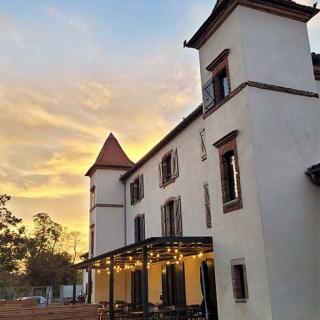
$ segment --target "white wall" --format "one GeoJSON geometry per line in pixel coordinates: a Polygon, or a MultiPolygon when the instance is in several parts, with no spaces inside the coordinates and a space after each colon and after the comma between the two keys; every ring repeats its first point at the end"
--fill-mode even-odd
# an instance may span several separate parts
{"type": "Polygon", "coordinates": [[[313,164],[318,163],[320,158],[320,132],[319,128],[320,110],[319,100],[314,98],[308,98],[280,93],[270,92],[251,88],[249,93],[251,120],[254,144],[254,156],[256,160],[256,169],[264,239],[267,267],[273,314],[273,319],[303,319],[318,320],[317,302],[319,289],[317,281],[319,270],[319,191],[304,174],[307,168],[313,164]]]}
{"type": "Polygon", "coordinates": [[[90,212],[90,225],[95,224],[95,256],[115,249],[124,246],[125,240],[124,198],[124,184],[119,180],[121,175],[126,171],[98,169],[90,179],[90,189],[94,184],[96,195],[96,203],[97,207],[90,212]],[[98,206],[102,204],[102,208],[98,206]],[[115,207],[114,205],[118,206],[120,207],[115,207]]]}
{"type": "Polygon", "coordinates": [[[181,200],[183,231],[183,236],[211,236],[211,230],[206,228],[205,209],[204,204],[203,183],[208,181],[206,173],[207,160],[201,161],[200,141],[200,137],[199,133],[204,124],[201,116],[195,121],[154,156],[134,174],[129,178],[126,184],[127,192],[127,234],[128,244],[134,242],[134,217],[138,214],[145,214],[145,222],[146,238],[161,236],[161,205],[169,198],[173,196],[181,196],[181,200]],[[178,149],[179,176],[175,181],[164,188],[159,188],[159,175],[158,166],[164,154],[174,148],[178,149]],[[144,178],[144,198],[138,203],[134,205],[130,205],[130,184],[138,174],[143,174],[144,178]]]}
{"type": "Polygon", "coordinates": [[[212,76],[210,72],[205,69],[223,50],[230,49],[229,60],[229,71],[231,82],[231,90],[233,90],[239,85],[247,80],[246,71],[246,67],[243,48],[241,30],[240,26],[239,7],[232,12],[232,13],[223,24],[205,44],[199,51],[201,82],[203,85],[212,76]]]}
{"type": "Polygon", "coordinates": [[[309,91],[316,92],[313,71],[307,27],[305,23],[255,10],[239,6],[238,11],[245,55],[245,60],[247,79],[251,81],[255,81],[309,91]]]}
{"type": "Polygon", "coordinates": [[[250,125],[250,116],[248,108],[247,90],[246,88],[206,119],[206,126],[208,133],[208,143],[209,147],[208,160],[210,167],[208,171],[209,183],[214,186],[210,191],[212,201],[213,223],[215,227],[212,234],[214,246],[217,289],[219,318],[243,320],[272,319],[265,262],[265,255],[262,236],[260,214],[255,176],[255,166],[250,125]],[[241,189],[243,205],[242,209],[224,214],[223,210],[218,149],[211,145],[233,130],[239,130],[237,142],[241,189]],[[245,258],[248,282],[249,300],[245,303],[234,303],[231,274],[231,259],[245,258]]]}

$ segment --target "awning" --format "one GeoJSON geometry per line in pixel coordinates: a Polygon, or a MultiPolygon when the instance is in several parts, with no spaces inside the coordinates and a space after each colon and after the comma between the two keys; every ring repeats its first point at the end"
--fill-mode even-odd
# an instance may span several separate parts
{"type": "Polygon", "coordinates": [[[115,267],[120,270],[125,269],[132,269],[141,265],[142,263],[142,254],[143,248],[146,248],[148,253],[148,264],[151,264],[159,262],[174,263],[179,263],[184,257],[193,256],[194,258],[197,256],[201,257],[203,253],[213,252],[212,237],[152,237],[137,243],[125,246],[73,265],[73,269],[108,269],[111,257],[115,267]]]}

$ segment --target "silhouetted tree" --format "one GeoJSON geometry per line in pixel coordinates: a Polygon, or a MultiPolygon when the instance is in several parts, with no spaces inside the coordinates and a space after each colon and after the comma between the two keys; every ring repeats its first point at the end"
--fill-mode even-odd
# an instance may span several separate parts
{"type": "Polygon", "coordinates": [[[27,249],[27,240],[25,234],[25,227],[21,225],[22,220],[14,216],[11,211],[8,210],[6,206],[8,201],[10,200],[10,196],[4,194],[0,196],[0,272],[11,272],[19,270],[19,263],[25,256],[27,249]]]}

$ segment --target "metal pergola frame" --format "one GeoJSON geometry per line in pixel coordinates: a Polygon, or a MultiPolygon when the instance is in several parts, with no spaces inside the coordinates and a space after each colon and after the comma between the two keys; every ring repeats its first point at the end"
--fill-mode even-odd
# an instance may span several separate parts
{"type": "MultiPolygon", "coordinates": [[[[110,314],[110,320],[114,320],[114,271],[118,272],[121,270],[132,270],[135,268],[141,268],[142,274],[142,294],[143,320],[148,320],[148,270],[151,264],[161,262],[166,262],[167,264],[180,263],[184,257],[197,256],[201,257],[203,253],[213,252],[212,237],[199,237],[193,236],[191,237],[151,237],[140,242],[125,246],[84,261],[72,266],[73,270],[86,269],[88,272],[88,303],[91,303],[92,283],[92,270],[107,270],[109,277],[109,292],[110,314]]],[[[74,281],[73,300],[75,302],[75,283],[74,281]]]]}

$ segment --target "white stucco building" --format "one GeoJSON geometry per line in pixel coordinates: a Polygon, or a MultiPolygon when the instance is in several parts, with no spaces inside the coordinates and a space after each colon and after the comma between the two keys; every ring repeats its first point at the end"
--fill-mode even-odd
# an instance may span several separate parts
{"type": "Polygon", "coordinates": [[[79,264],[77,268],[87,268],[91,279],[89,293],[92,302],[122,300],[137,306],[144,305],[144,319],[148,316],[147,301],[156,305],[174,305],[178,307],[201,304],[211,319],[233,320],[320,320],[320,175],[320,83],[320,55],[311,54],[306,23],[319,12],[316,8],[301,5],[289,0],[219,0],[205,23],[184,46],[199,50],[203,103],[188,116],[139,161],[134,164],[129,160],[112,134],[107,139],[96,161],[87,173],[90,178],[90,240],[89,259],[79,264]],[[110,279],[114,281],[114,286],[110,286],[110,279]]]}

